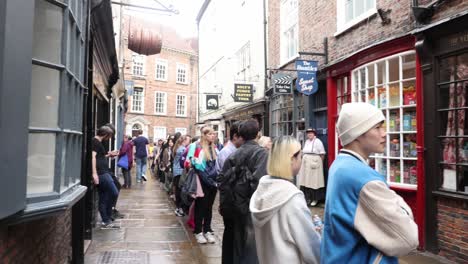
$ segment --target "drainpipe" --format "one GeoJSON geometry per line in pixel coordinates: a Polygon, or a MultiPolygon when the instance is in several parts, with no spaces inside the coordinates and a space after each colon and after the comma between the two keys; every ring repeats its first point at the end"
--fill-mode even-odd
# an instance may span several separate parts
{"type": "MultiPolygon", "coordinates": [[[[264,97],[267,97],[265,96],[267,89],[268,91],[268,75],[267,66],[268,68],[267,59],[267,53],[268,55],[267,48],[267,19],[266,0],[263,0],[263,11],[264,37],[264,97]]],[[[265,100],[265,103],[264,107],[265,109],[263,117],[263,131],[266,136],[269,136],[269,100],[265,100]]]]}

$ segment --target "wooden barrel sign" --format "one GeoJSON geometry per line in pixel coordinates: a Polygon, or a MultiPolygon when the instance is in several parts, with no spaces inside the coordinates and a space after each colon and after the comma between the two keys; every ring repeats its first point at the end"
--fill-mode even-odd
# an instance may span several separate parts
{"type": "Polygon", "coordinates": [[[138,23],[130,24],[129,30],[128,47],[131,50],[139,54],[147,55],[151,55],[158,54],[161,52],[162,43],[162,39],[160,34],[158,34],[155,30],[150,28],[146,28],[142,25],[138,23]]]}

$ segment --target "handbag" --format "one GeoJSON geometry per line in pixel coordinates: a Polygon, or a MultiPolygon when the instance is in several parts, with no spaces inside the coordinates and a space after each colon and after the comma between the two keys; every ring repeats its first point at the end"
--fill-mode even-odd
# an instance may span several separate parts
{"type": "Polygon", "coordinates": [[[122,168],[128,170],[129,164],[128,158],[127,154],[124,154],[124,155],[120,157],[118,161],[117,166],[122,168]]]}

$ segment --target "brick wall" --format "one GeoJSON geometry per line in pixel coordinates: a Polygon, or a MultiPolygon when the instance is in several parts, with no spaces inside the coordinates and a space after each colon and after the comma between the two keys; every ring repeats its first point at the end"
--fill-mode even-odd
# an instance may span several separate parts
{"type": "Polygon", "coordinates": [[[438,211],[437,215],[438,227],[437,237],[439,242],[439,246],[440,250],[439,255],[443,256],[457,263],[468,263],[468,202],[464,201],[453,200],[445,198],[439,198],[437,204],[438,211]]]}
{"type": "MultiPolygon", "coordinates": [[[[337,1],[322,0],[314,1],[299,0],[298,20],[299,22],[299,51],[319,52],[323,52],[323,39],[327,36],[329,49],[329,65],[332,65],[353,53],[379,42],[399,36],[407,34],[417,27],[411,9],[411,1],[377,0],[376,7],[386,12],[389,11],[387,17],[392,21],[388,24],[382,24],[381,18],[376,14],[368,18],[335,37],[334,35],[337,30],[337,1]]],[[[279,0],[270,0],[268,4],[268,63],[269,67],[277,67],[280,63],[280,5],[279,0]]],[[[442,4],[436,11],[431,22],[435,22],[447,18],[468,8],[468,1],[458,0],[453,0],[442,4]]],[[[305,56],[302,58],[311,59],[319,60],[319,65],[324,65],[323,57],[305,56]]]]}
{"type": "Polygon", "coordinates": [[[9,264],[7,263],[30,264],[41,264],[45,263],[50,264],[60,264],[69,263],[72,257],[71,230],[71,209],[58,215],[11,226],[2,226],[0,229],[0,263],[9,264]]]}

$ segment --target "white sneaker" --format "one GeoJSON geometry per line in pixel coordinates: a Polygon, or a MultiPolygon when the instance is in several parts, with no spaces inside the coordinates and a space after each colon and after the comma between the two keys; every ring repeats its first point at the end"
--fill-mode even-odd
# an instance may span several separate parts
{"type": "Polygon", "coordinates": [[[205,238],[206,238],[207,242],[212,244],[216,242],[216,240],[213,232],[208,232],[204,234],[205,238]]]}
{"type": "Polygon", "coordinates": [[[200,233],[196,234],[195,233],[195,237],[197,241],[197,243],[202,244],[206,244],[207,242],[206,238],[205,237],[201,231],[200,233]]]}
{"type": "Polygon", "coordinates": [[[147,179],[145,175],[142,175],[142,179],[145,181],[147,181],[147,179]]]}

